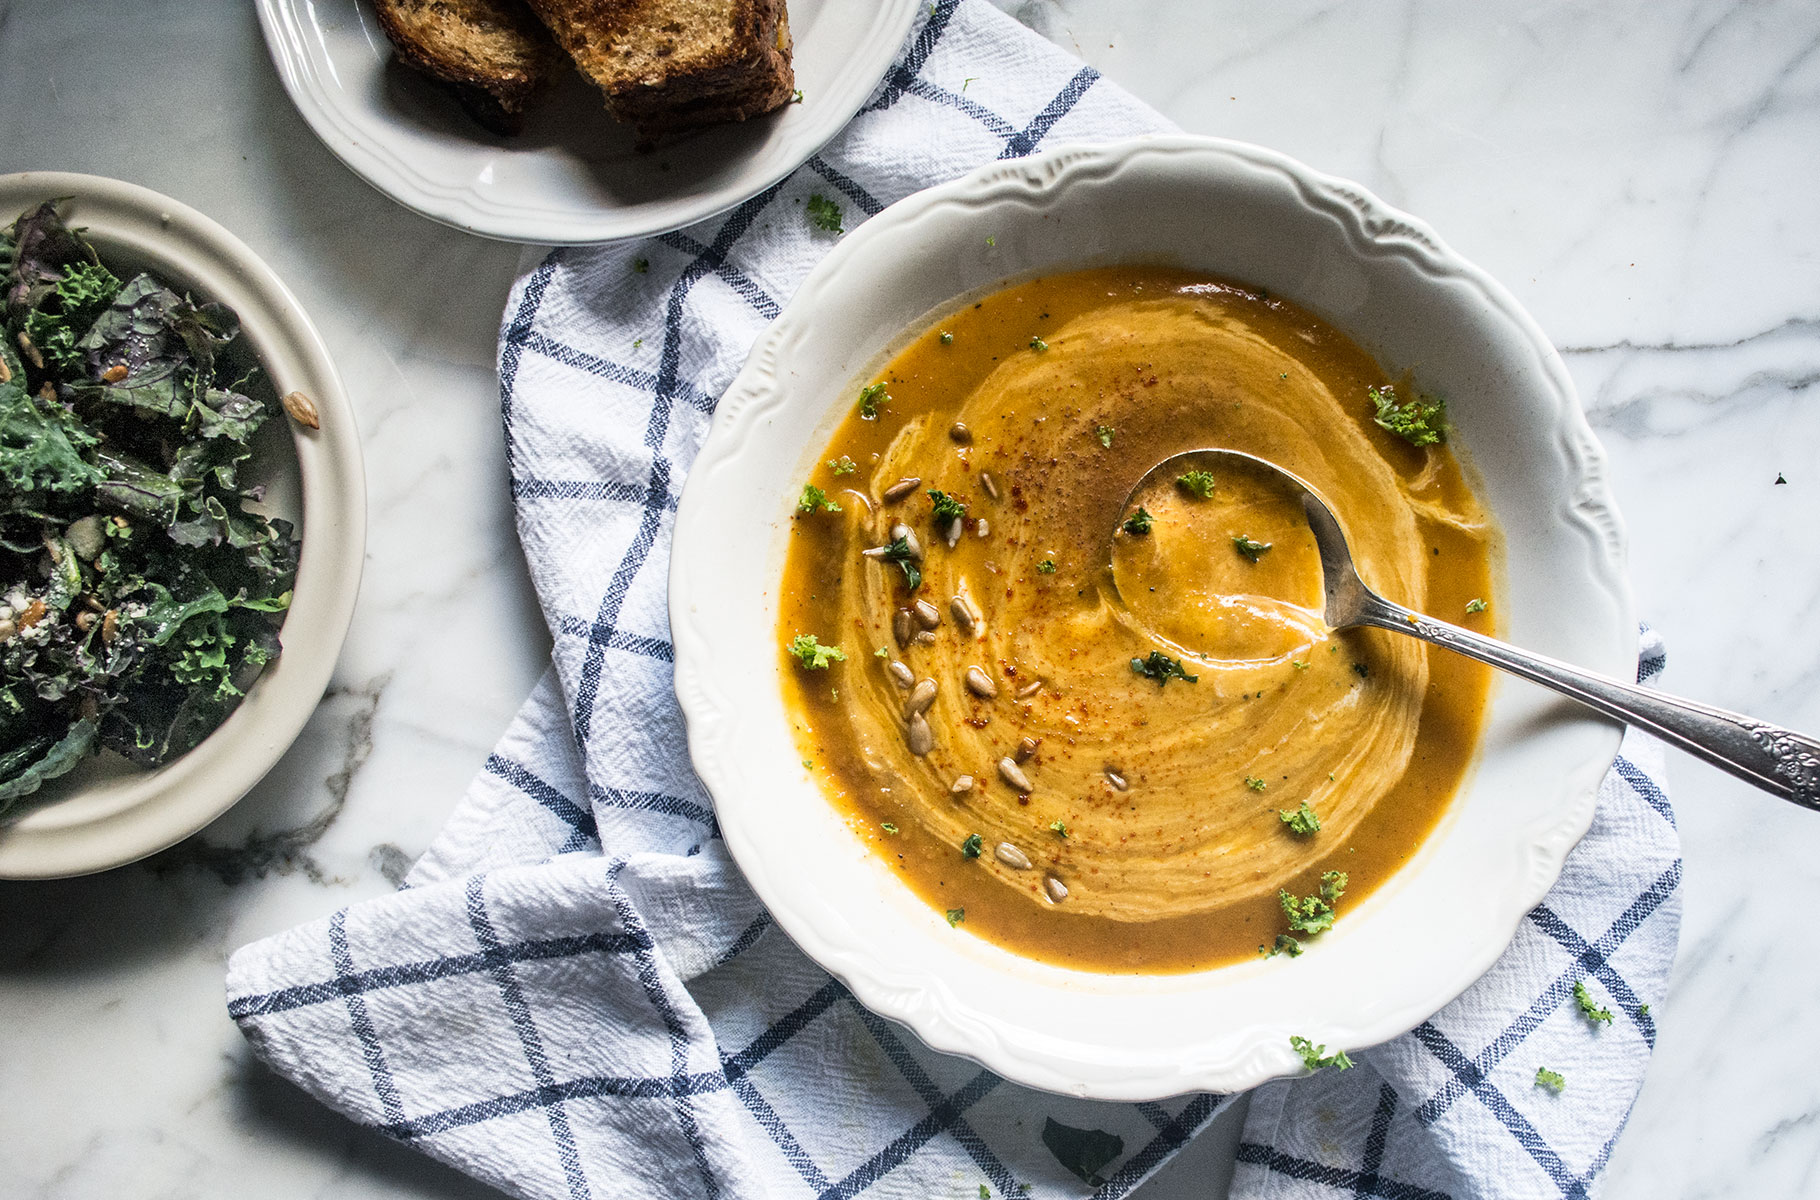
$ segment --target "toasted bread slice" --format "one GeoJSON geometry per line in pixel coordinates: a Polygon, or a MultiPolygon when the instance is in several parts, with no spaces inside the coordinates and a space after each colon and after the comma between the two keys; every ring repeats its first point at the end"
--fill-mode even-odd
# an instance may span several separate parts
{"type": "Polygon", "coordinates": [[[609,113],[633,126],[646,143],[662,133],[713,123],[743,120],[775,109],[789,101],[795,88],[785,0],[527,0],[585,76],[602,89],[609,113]]]}
{"type": "Polygon", "coordinates": [[[443,83],[477,122],[496,133],[513,134],[521,131],[525,104],[558,59],[558,51],[546,30],[522,0],[373,0],[376,14],[400,61],[443,83]]]}

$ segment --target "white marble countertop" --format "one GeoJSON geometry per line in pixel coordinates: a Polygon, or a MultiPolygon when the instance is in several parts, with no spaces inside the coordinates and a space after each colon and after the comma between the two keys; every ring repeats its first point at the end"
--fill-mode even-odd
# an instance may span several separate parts
{"type": "MultiPolygon", "coordinates": [[[[492,345],[518,251],[440,228],[393,205],[340,167],[284,98],[247,3],[118,4],[107,0],[0,0],[0,170],[64,169],[118,176],[184,199],[237,232],[290,283],[327,338],[360,414],[371,496],[369,556],[360,605],[330,693],[300,742],[245,802],[195,839],[136,867],[58,884],[0,884],[0,1178],[9,1197],[483,1197],[494,1193],[330,1113],[256,1064],[223,1008],[222,967],[231,948],[386,888],[428,841],[542,669],[549,647],[514,538],[500,441],[492,345]]],[[[1807,0],[1566,4],[1183,0],[994,0],[1190,130],[1260,142],[1366,186],[1415,213],[1512,289],[1562,349],[1613,464],[1642,612],[1670,638],[1670,688],[1799,728],[1820,729],[1820,554],[1820,7],[1807,0]]],[[[1820,885],[1820,819],[1677,757],[1673,787],[1686,849],[1685,930],[1654,1066],[1604,1182],[1607,1197],[1812,1195],[1820,1182],[1820,1080],[1805,1023],[1820,983],[1820,934],[1804,902],[1820,885]]],[[[1144,1189],[1146,1200],[1204,1200],[1224,1192],[1229,1121],[1144,1189]]]]}

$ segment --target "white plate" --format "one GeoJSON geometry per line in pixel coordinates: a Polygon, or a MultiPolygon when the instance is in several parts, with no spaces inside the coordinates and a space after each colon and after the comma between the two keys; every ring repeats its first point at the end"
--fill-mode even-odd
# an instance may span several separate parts
{"type": "Polygon", "coordinates": [[[795,82],[805,99],[761,118],[665,139],[654,153],[637,153],[629,130],[606,116],[599,92],[565,63],[547,92],[532,102],[525,131],[515,138],[488,134],[428,80],[392,62],[391,47],[367,3],[354,0],[258,0],[261,29],[288,94],[315,133],[346,165],[378,190],[423,215],[485,237],[547,244],[593,243],[666,232],[724,211],[771,186],[809,158],[853,117],[882,79],[926,0],[789,0],[795,82]]]}
{"type": "Polygon", "coordinates": [[[317,403],[321,429],[305,431],[279,412],[267,424],[252,467],[267,478],[266,509],[295,523],[303,543],[292,601],[280,632],[283,653],[260,676],[236,711],[201,745],[157,770],[142,770],[111,754],[86,763],[21,802],[22,815],[0,823],[0,878],[53,878],[103,870],[152,854],[194,833],[231,807],[274,765],[300,732],[326,688],[353,611],[363,562],[366,509],[361,449],[352,410],[325,346],[287,287],[241,241],[198,211],[149,189],[101,177],[53,172],[0,175],[0,223],[47,199],[70,198],[60,209],[69,225],[83,229],[106,265],[149,272],[176,289],[229,305],[279,394],[300,389],[317,403]]]}
{"type": "Polygon", "coordinates": [[[1260,285],[1310,308],[1367,348],[1392,375],[1411,368],[1422,386],[1446,396],[1455,432],[1505,533],[1508,577],[1496,601],[1513,642],[1622,678],[1634,671],[1637,633],[1623,567],[1623,536],[1598,449],[1557,353],[1507,292],[1416,221],[1351,185],[1254,146],[1177,136],[1055,151],[990,167],[896,203],[837,244],[761,340],[725,396],[681,499],[669,585],[678,692],[693,754],[732,854],[786,933],[873,1009],[905,1023],[935,1048],[968,1056],[1019,1083],[1093,1098],[1139,1100],[1199,1090],[1230,1091],[1303,1070],[1289,1037],[1358,1049],[1406,1032],[1459,994],[1494,962],[1591,821],[1596,788],[1619,746],[1619,728],[1514,680],[1496,687],[1475,773],[1417,857],[1298,958],[1262,960],[1189,975],[1110,977],[1025,960],[948,926],[851,833],[798,760],[782,699],[777,593],[797,489],[866,377],[959,297],[1033,275],[1121,262],[1169,262],[1260,285]]]}

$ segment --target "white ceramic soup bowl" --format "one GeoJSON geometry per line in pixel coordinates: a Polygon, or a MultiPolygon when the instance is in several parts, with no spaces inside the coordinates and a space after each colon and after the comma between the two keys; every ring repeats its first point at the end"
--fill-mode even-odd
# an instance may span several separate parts
{"type": "Polygon", "coordinates": [[[710,791],[729,849],[784,931],[873,1010],[906,1024],[933,1047],[972,1058],[1011,1080],[1055,1092],[1122,1101],[1243,1088],[1304,1069],[1290,1036],[1355,1050],[1406,1032],[1456,997],[1495,961],[1591,822],[1596,788],[1618,749],[1620,728],[1515,680],[1498,681],[1474,769],[1447,814],[1413,860],[1295,959],[1275,957],[1184,975],[1102,975],[1025,959],[947,925],[852,834],[801,763],[785,713],[777,632],[779,588],[795,502],[802,483],[862,384],[909,339],[967,298],[1033,276],[1125,262],[1178,265],[1261,286],[1312,311],[1355,340],[1393,376],[1410,369],[1421,388],[1447,398],[1455,443],[1504,535],[1504,573],[1495,601],[1503,636],[1521,645],[1622,678],[1634,671],[1637,633],[1624,567],[1624,538],[1597,447],[1558,354],[1509,294],[1420,223],[1352,185],[1257,147],[1212,139],[1166,136],[1069,148],[991,166],[896,203],[843,239],[803,284],[724,396],[679,506],[670,587],[677,687],[696,769],[710,791]]]}
{"type": "Polygon", "coordinates": [[[0,176],[0,221],[8,225],[23,210],[55,198],[66,223],[80,230],[118,275],[145,270],[174,289],[234,308],[245,340],[279,395],[298,389],[315,401],[321,428],[305,430],[277,411],[255,439],[252,472],[267,488],[264,507],[295,524],[302,547],[292,602],[280,631],[282,650],[223,724],[194,749],[153,770],[138,769],[116,754],[96,757],[26,798],[0,824],[0,878],[51,878],[100,871],[152,854],[196,832],[231,807],[274,765],[299,734],[324,692],[351,618],[364,559],[365,485],[359,439],[352,410],[325,345],[287,286],[244,243],[205,215],[156,191],[108,178],[59,172],[29,172],[0,176]]]}

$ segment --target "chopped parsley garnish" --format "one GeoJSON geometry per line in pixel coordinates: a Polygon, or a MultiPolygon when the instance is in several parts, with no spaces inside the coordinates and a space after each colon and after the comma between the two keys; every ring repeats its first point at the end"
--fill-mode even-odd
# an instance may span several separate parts
{"type": "Polygon", "coordinates": [[[805,484],[797,505],[798,512],[807,514],[819,511],[836,512],[842,511],[841,506],[827,497],[824,490],[812,484],[805,484]]]}
{"type": "Polygon", "coordinates": [[[1215,478],[1212,472],[1196,469],[1178,476],[1177,483],[1186,491],[1202,499],[1209,498],[1215,486],[1215,478]]]}
{"type": "Polygon", "coordinates": [[[1273,946],[1268,948],[1260,945],[1259,954],[1268,957],[1274,957],[1278,954],[1286,954],[1292,958],[1299,956],[1303,953],[1303,947],[1297,939],[1287,934],[1278,934],[1273,946]]]}
{"type": "Polygon", "coordinates": [[[975,833],[969,835],[961,844],[960,850],[963,857],[967,859],[976,859],[981,856],[982,848],[982,840],[981,835],[975,833]]]}
{"type": "Polygon", "coordinates": [[[1036,569],[1039,574],[1055,574],[1057,567],[1053,559],[1047,559],[1037,565],[1036,569]]]}
{"type": "Polygon", "coordinates": [[[1069,836],[1069,831],[1065,823],[1059,820],[1052,821],[1048,827],[1050,831],[1065,839],[1069,836]]]}
{"type": "Polygon", "coordinates": [[[1575,983],[1573,990],[1573,996],[1582,1014],[1591,1022],[1610,1024],[1613,1020],[1613,1013],[1607,1008],[1596,1005],[1583,980],[1575,983]]]}
{"type": "Polygon", "coordinates": [[[1328,871],[1323,873],[1318,894],[1298,899],[1286,891],[1279,890],[1279,901],[1292,933],[1315,935],[1332,928],[1336,915],[1335,906],[1343,894],[1349,877],[1345,872],[1328,871]]]}
{"type": "Polygon", "coordinates": [[[833,661],[845,661],[846,655],[837,645],[823,646],[815,635],[798,635],[788,646],[788,653],[797,658],[805,669],[826,669],[833,661]]]}
{"type": "Polygon", "coordinates": [[[1488,607],[1485,601],[1479,598],[1475,598],[1467,603],[1464,610],[1468,614],[1475,614],[1484,612],[1488,607]]]}
{"type": "Polygon", "coordinates": [[[800,89],[794,89],[792,95],[790,102],[792,104],[799,104],[803,103],[804,97],[804,92],[800,89]]]}
{"type": "Polygon", "coordinates": [[[964,922],[965,918],[965,908],[955,908],[946,910],[945,915],[948,923],[952,927],[964,922]]]}
{"type": "Polygon", "coordinates": [[[1298,809],[1290,810],[1278,810],[1279,819],[1295,834],[1302,836],[1312,835],[1320,829],[1320,820],[1315,810],[1304,799],[1298,809]]]}
{"type": "Polygon", "coordinates": [[[1647,1003],[1643,1003],[1638,1006],[1637,1015],[1639,1018],[1648,1016],[1650,1012],[1650,1005],[1647,1003]]]}
{"type": "Polygon", "coordinates": [[[891,398],[883,381],[879,381],[862,388],[860,392],[857,406],[859,414],[863,420],[876,420],[879,415],[879,409],[881,404],[890,402],[891,398]]]}
{"type": "Polygon", "coordinates": [[[996,243],[996,238],[990,235],[986,237],[985,242],[988,247],[995,247],[996,243]]]}
{"type": "Polygon", "coordinates": [[[1376,409],[1375,424],[1418,447],[1445,442],[1444,401],[1418,395],[1400,404],[1392,386],[1387,386],[1369,389],[1368,395],[1376,409]]]}
{"type": "Polygon", "coordinates": [[[927,493],[933,504],[933,516],[936,521],[944,525],[953,520],[965,518],[966,512],[965,504],[937,489],[929,489],[927,493]]]}
{"type": "Polygon", "coordinates": [[[826,464],[835,476],[844,476],[854,473],[858,466],[850,457],[843,455],[840,459],[830,460],[826,464]]]}
{"type": "Polygon", "coordinates": [[[1305,1066],[1313,1072],[1329,1067],[1339,1070],[1350,1069],[1355,1065],[1344,1051],[1337,1051],[1332,1055],[1325,1055],[1325,1045],[1316,1045],[1306,1038],[1293,1036],[1289,1039],[1292,1047],[1302,1058],[1305,1066]]]}
{"type": "Polygon", "coordinates": [[[644,274],[648,272],[649,268],[649,263],[648,259],[640,257],[635,260],[632,266],[634,272],[640,274],[644,274]]]}
{"type": "Polygon", "coordinates": [[[1198,682],[1198,675],[1191,675],[1186,672],[1180,659],[1170,657],[1155,649],[1145,658],[1132,658],[1129,665],[1134,673],[1157,681],[1160,687],[1165,685],[1170,678],[1179,678],[1186,682],[1198,682]]]}
{"type": "Polygon", "coordinates": [[[1122,527],[1126,533],[1135,536],[1147,535],[1152,529],[1155,517],[1140,506],[1123,521],[1122,527]]]}
{"type": "Polygon", "coordinates": [[[1294,660],[1291,664],[1294,669],[1306,671],[1311,666],[1307,660],[1294,660]]]}
{"type": "Polygon", "coordinates": [[[1033,336],[1028,344],[1033,351],[1042,352],[1048,350],[1048,344],[1039,336],[1033,336]]]}
{"type": "Polygon", "coordinates": [[[842,211],[839,205],[820,193],[814,193],[808,200],[806,210],[808,218],[815,228],[838,235],[844,233],[842,211]]]}
{"type": "Polygon", "coordinates": [[[883,647],[875,649],[874,654],[875,657],[887,659],[889,658],[889,653],[887,649],[883,647]]]}
{"type": "Polygon", "coordinates": [[[922,580],[920,568],[914,560],[907,538],[897,538],[888,544],[880,557],[881,561],[899,565],[906,581],[907,590],[914,591],[919,588],[922,580]]]}
{"type": "Polygon", "coordinates": [[[1265,789],[1267,785],[1264,779],[1248,775],[1244,779],[1245,786],[1252,790],[1261,792],[1265,789]]]}
{"type": "Polygon", "coordinates": [[[985,1183],[980,1183],[978,1192],[979,1200],[991,1200],[991,1193],[989,1188],[985,1183]]]}
{"type": "Polygon", "coordinates": [[[896,835],[900,832],[899,828],[896,824],[889,822],[883,822],[881,826],[882,831],[891,835],[896,835]]]}
{"type": "Polygon", "coordinates": [[[940,343],[944,345],[951,345],[954,341],[954,336],[952,332],[943,330],[940,334],[939,339],[940,343]]]}
{"type": "Polygon", "coordinates": [[[1262,555],[1272,549],[1273,543],[1258,542],[1243,534],[1232,537],[1232,541],[1236,551],[1250,562],[1257,563],[1262,555]]]}
{"type": "Polygon", "coordinates": [[[1095,433],[1102,446],[1108,449],[1112,446],[1116,431],[1113,427],[1101,424],[1096,426],[1095,433]]]}
{"type": "Polygon", "coordinates": [[[1562,1074],[1544,1067],[1538,1067],[1535,1076],[1535,1086],[1546,1088],[1558,1096],[1564,1089],[1566,1080],[1562,1074]]]}

